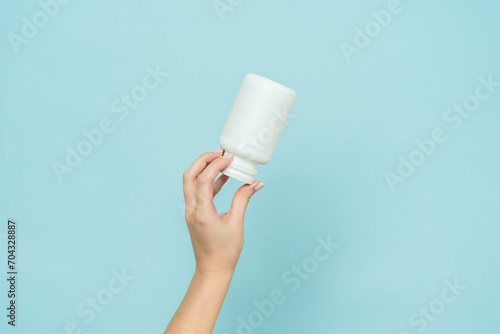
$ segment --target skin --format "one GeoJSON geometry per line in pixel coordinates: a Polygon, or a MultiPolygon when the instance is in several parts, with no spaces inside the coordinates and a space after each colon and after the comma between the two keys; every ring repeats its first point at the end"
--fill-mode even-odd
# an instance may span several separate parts
{"type": "Polygon", "coordinates": [[[233,198],[229,212],[218,214],[213,202],[214,198],[229,178],[223,174],[216,180],[217,175],[232,162],[232,157],[222,157],[223,151],[219,150],[213,152],[205,153],[195,160],[189,168],[183,175],[183,186],[186,209],[185,216],[193,247],[196,263],[196,268],[184,299],[173,317],[164,334],[199,334],[212,333],[219,313],[227,292],[243,246],[244,236],[244,215],[250,199],[256,191],[260,190],[264,185],[261,181],[256,181],[251,184],[246,184],[239,188],[233,198]]]}

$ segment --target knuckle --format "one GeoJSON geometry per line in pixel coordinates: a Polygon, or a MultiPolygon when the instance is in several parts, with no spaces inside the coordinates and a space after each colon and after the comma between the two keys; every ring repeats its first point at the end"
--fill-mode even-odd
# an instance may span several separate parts
{"type": "Polygon", "coordinates": [[[209,178],[206,174],[202,174],[198,177],[197,182],[197,183],[202,185],[206,184],[210,182],[209,178]]]}
{"type": "Polygon", "coordinates": [[[247,202],[249,202],[251,197],[251,195],[245,192],[244,191],[241,195],[242,198],[247,202]]]}
{"type": "Polygon", "coordinates": [[[185,215],[186,219],[189,218],[193,217],[192,216],[193,211],[192,207],[186,205],[185,208],[185,215]]]}
{"type": "Polygon", "coordinates": [[[206,221],[204,213],[200,210],[196,210],[196,212],[194,214],[194,219],[198,224],[203,225],[207,222],[206,221]]]}
{"type": "Polygon", "coordinates": [[[197,222],[197,218],[195,212],[191,211],[192,212],[186,213],[185,217],[188,228],[191,228],[195,226],[197,222]]]}
{"type": "Polygon", "coordinates": [[[204,153],[200,155],[199,158],[200,159],[204,160],[205,159],[209,157],[210,155],[210,153],[204,153]]]}

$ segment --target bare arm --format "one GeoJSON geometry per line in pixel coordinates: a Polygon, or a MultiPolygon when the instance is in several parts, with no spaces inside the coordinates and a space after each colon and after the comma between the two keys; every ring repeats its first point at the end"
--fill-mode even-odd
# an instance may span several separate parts
{"type": "Polygon", "coordinates": [[[243,246],[243,235],[244,215],[249,201],[253,194],[265,185],[259,181],[240,187],[234,196],[230,210],[226,213],[218,214],[212,200],[229,178],[223,174],[215,181],[218,174],[231,163],[232,158],[222,158],[222,149],[214,152],[206,153],[200,156],[183,175],[184,191],[186,206],[186,221],[190,234],[196,261],[196,269],[184,299],[173,317],[164,334],[208,334],[212,332],[228,289],[243,246]]]}

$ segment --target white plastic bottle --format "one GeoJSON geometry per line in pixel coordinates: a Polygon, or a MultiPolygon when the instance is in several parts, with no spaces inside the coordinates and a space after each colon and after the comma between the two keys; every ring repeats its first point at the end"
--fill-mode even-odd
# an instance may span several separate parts
{"type": "Polygon", "coordinates": [[[249,73],[245,77],[237,95],[219,140],[221,148],[225,150],[225,154],[233,154],[233,162],[221,173],[246,183],[252,183],[257,172],[257,164],[265,164],[270,161],[296,98],[295,91],[271,80],[255,74],[249,73]]]}

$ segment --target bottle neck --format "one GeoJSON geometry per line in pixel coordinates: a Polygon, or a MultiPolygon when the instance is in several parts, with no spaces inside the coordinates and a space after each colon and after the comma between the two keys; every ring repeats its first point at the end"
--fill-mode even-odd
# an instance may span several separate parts
{"type": "MultiPolygon", "coordinates": [[[[222,171],[222,173],[230,177],[238,180],[245,183],[250,184],[254,182],[254,178],[257,173],[257,163],[251,161],[237,156],[237,155],[233,154],[233,160],[231,164],[222,171]]],[[[225,151],[224,156],[232,152],[225,151]]]]}

